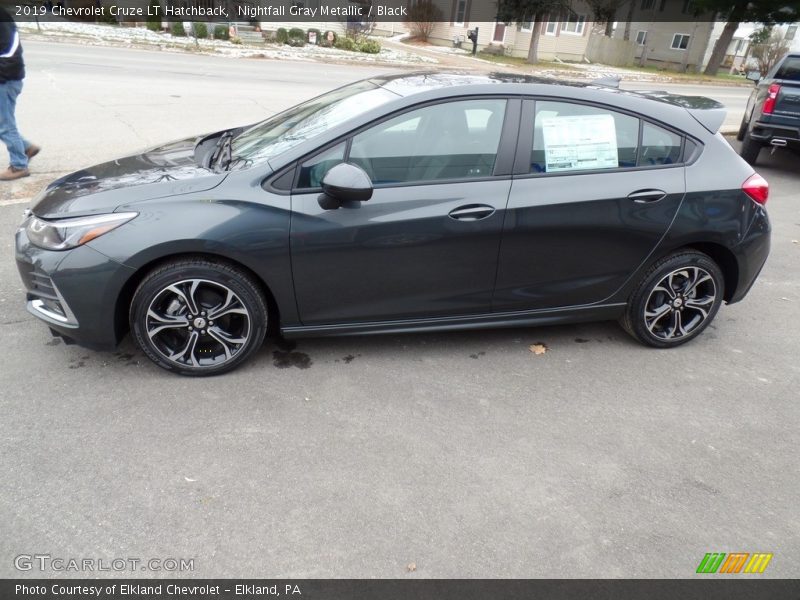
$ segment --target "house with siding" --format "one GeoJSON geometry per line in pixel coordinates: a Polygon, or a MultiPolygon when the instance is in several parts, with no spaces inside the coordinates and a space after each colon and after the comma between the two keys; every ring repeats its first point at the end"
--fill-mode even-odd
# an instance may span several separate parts
{"type": "MultiPolygon", "coordinates": [[[[691,1],[677,2],[666,2],[666,0],[631,0],[634,4],[629,28],[620,23],[614,30],[613,38],[623,39],[625,29],[629,29],[630,40],[636,43],[635,64],[641,66],[649,66],[680,71],[695,71],[701,68],[709,45],[714,23],[708,14],[697,18],[692,17],[691,1]]],[[[628,14],[629,6],[627,3],[619,9],[618,14],[628,14]]]]}
{"type": "Polygon", "coordinates": [[[478,27],[478,49],[527,58],[534,29],[539,27],[540,33],[538,51],[540,60],[583,61],[592,27],[591,12],[588,5],[582,1],[574,3],[575,14],[568,17],[547,19],[535,23],[530,21],[505,24],[496,20],[497,2],[478,0],[450,0],[449,20],[435,24],[430,39],[431,43],[443,45],[460,44],[464,47],[471,48],[471,43],[467,38],[468,31],[478,27]]]}

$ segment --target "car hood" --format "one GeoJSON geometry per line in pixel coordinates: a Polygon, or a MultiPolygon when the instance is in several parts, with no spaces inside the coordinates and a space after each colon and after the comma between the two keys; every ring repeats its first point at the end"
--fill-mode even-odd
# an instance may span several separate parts
{"type": "Polygon", "coordinates": [[[121,205],[168,196],[204,191],[219,185],[227,177],[228,172],[218,173],[198,165],[195,159],[195,146],[202,137],[192,137],[148,150],[142,153],[107,162],[74,172],[54,181],[45,188],[36,200],[32,210],[35,215],[45,218],[59,218],[109,212],[121,205]]]}

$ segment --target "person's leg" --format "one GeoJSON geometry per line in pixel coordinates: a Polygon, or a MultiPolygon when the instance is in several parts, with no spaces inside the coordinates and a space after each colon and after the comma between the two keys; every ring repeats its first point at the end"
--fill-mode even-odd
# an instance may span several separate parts
{"type": "Polygon", "coordinates": [[[16,100],[22,88],[22,81],[10,81],[0,85],[0,138],[5,144],[8,150],[11,167],[18,170],[27,170],[28,158],[25,152],[26,145],[17,129],[15,116],[16,100]]]}

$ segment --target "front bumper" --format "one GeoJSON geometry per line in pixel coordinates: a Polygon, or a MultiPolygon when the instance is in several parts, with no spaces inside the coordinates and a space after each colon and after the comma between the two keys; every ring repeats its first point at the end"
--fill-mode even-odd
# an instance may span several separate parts
{"type": "Polygon", "coordinates": [[[86,245],[65,251],[53,251],[42,249],[30,243],[23,227],[15,235],[15,256],[19,272],[26,291],[27,310],[44,322],[56,333],[79,344],[96,349],[114,349],[124,333],[124,328],[117,317],[117,303],[126,283],[135,271],[114,261],[86,245]]]}

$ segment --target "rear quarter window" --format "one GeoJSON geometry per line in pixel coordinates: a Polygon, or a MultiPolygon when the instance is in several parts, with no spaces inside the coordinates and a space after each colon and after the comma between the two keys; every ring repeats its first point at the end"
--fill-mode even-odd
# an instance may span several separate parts
{"type": "Polygon", "coordinates": [[[800,81],[800,56],[793,56],[785,59],[782,64],[779,65],[774,78],[779,79],[793,81],[800,81]]]}

